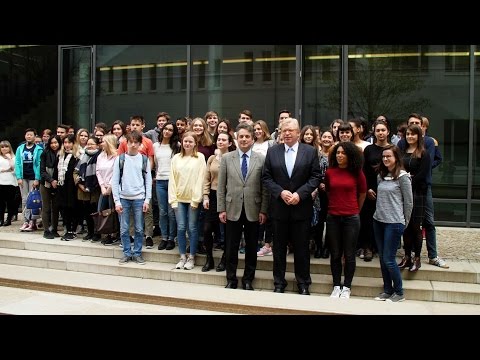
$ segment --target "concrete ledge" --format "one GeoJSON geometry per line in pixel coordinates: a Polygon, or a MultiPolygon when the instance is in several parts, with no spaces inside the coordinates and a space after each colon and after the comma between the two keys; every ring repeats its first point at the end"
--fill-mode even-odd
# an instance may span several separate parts
{"type": "Polygon", "coordinates": [[[378,302],[371,299],[353,298],[348,300],[332,299],[327,296],[303,296],[289,293],[279,294],[268,291],[250,291],[226,289],[220,287],[197,284],[114,276],[97,274],[79,273],[48,269],[34,269],[27,267],[0,264],[0,285],[70,294],[162,305],[241,314],[318,314],[350,314],[383,315],[418,314],[424,315],[443,314],[480,314],[480,305],[450,304],[435,302],[422,302],[409,300],[399,303],[378,302]]]}

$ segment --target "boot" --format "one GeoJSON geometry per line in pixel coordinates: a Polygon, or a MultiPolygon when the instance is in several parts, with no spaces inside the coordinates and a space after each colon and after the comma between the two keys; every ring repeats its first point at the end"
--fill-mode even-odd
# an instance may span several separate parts
{"type": "Polygon", "coordinates": [[[2,226],[9,226],[11,225],[13,216],[7,216],[7,220],[4,222],[2,226]]]}
{"type": "Polygon", "coordinates": [[[406,267],[410,268],[412,264],[411,261],[411,257],[409,256],[404,256],[401,261],[398,265],[400,269],[404,269],[406,267]]]}
{"type": "Polygon", "coordinates": [[[220,272],[225,271],[226,267],[225,266],[225,260],[226,262],[225,256],[225,252],[223,252],[222,257],[219,264],[218,264],[216,268],[216,272],[220,272]]]}
{"type": "Polygon", "coordinates": [[[212,269],[214,269],[214,262],[213,255],[211,254],[207,254],[206,258],[206,262],[204,266],[203,266],[201,271],[203,272],[207,272],[212,269]]]}
{"type": "Polygon", "coordinates": [[[321,244],[316,244],[316,249],[314,253],[314,258],[321,258],[322,256],[322,249],[321,244]]]}
{"type": "Polygon", "coordinates": [[[421,266],[421,264],[420,257],[414,257],[413,263],[411,265],[409,269],[410,272],[414,272],[418,271],[421,266]]]}

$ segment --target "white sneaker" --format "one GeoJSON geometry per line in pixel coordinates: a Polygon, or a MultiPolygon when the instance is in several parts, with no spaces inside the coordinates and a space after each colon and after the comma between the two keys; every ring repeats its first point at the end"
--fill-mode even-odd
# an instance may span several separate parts
{"type": "Polygon", "coordinates": [[[180,261],[176,264],[176,269],[183,269],[185,265],[187,260],[186,261],[186,256],[184,255],[180,257],[180,261]]]}
{"type": "Polygon", "coordinates": [[[257,252],[257,256],[261,257],[262,256],[269,256],[273,255],[272,250],[272,249],[273,248],[264,246],[257,252]]]}
{"type": "Polygon", "coordinates": [[[24,223],[20,229],[18,230],[22,231],[25,231],[29,226],[29,222],[24,222],[24,223]]]}
{"type": "Polygon", "coordinates": [[[330,296],[332,298],[339,298],[340,295],[342,291],[340,287],[341,286],[334,286],[334,288],[330,296]]]}
{"type": "Polygon", "coordinates": [[[184,270],[190,270],[194,268],[195,262],[194,256],[189,256],[184,266],[184,270]]]}
{"type": "Polygon", "coordinates": [[[342,299],[348,299],[350,298],[351,290],[350,288],[344,286],[342,289],[342,290],[339,297],[342,299]]]}

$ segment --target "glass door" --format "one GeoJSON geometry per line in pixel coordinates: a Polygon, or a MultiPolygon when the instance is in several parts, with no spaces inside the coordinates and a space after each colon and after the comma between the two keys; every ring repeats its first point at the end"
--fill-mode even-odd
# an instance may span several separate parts
{"type": "Polygon", "coordinates": [[[94,109],[93,98],[93,77],[92,73],[93,65],[93,46],[60,46],[60,63],[59,96],[58,123],[73,125],[76,130],[80,128],[85,128],[91,131],[93,127],[94,116],[92,110],[94,109]]]}

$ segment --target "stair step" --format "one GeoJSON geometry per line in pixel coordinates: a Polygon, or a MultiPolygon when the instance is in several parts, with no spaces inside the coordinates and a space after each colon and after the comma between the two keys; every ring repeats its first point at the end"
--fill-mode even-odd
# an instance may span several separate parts
{"type": "MultiPolygon", "coordinates": [[[[41,252],[83,255],[110,258],[121,258],[122,250],[118,245],[110,246],[104,246],[99,243],[82,242],[81,240],[65,241],[46,239],[38,235],[32,237],[33,234],[23,234],[1,233],[0,248],[23,249],[41,252]]],[[[423,262],[421,270],[415,273],[411,273],[406,270],[402,271],[403,280],[426,280],[480,284],[480,264],[467,262],[449,262],[450,269],[443,269],[423,262]]],[[[169,263],[173,265],[177,263],[179,257],[178,248],[169,251],[165,250],[149,249],[144,248],[142,252],[146,261],[151,262],[169,263]]],[[[379,260],[376,256],[370,263],[357,258],[355,277],[373,277],[381,279],[379,260]]],[[[329,259],[319,259],[311,258],[311,274],[331,274],[329,259]]],[[[257,258],[257,270],[273,271],[273,256],[266,256],[257,258]]],[[[293,255],[288,255],[287,260],[287,272],[294,272],[293,255]]],[[[244,269],[244,255],[239,253],[239,260],[238,269],[244,269]]],[[[203,266],[205,255],[196,255],[196,263],[203,266]]],[[[217,265],[220,260],[222,251],[215,251],[213,255],[217,265]]]]}
{"type": "MultiPolygon", "coordinates": [[[[120,248],[112,250],[114,256],[109,258],[84,255],[54,253],[26,250],[0,248],[0,263],[21,266],[51,269],[66,270],[70,272],[77,272],[160,280],[178,282],[213,285],[223,287],[226,283],[225,273],[212,271],[206,272],[201,272],[201,266],[195,266],[193,270],[174,269],[175,263],[167,263],[148,261],[148,253],[144,254],[147,264],[141,265],[131,262],[125,265],[119,265],[118,260],[123,254],[120,248]]],[[[480,284],[453,283],[422,280],[412,280],[404,279],[404,286],[406,297],[413,300],[454,302],[470,304],[480,304],[480,284]],[[441,284],[452,284],[450,286],[441,284]]],[[[355,276],[352,288],[352,296],[368,297],[372,298],[382,291],[382,282],[381,278],[359,277],[355,276]]],[[[331,293],[332,287],[331,274],[312,274],[312,284],[310,288],[311,293],[327,295],[331,293]]],[[[257,270],[253,285],[255,289],[273,291],[272,271],[257,270]]],[[[288,283],[286,291],[296,292],[294,273],[286,272],[286,279],[288,283]]],[[[237,272],[239,280],[244,272],[240,268],[237,272]]]]}
{"type": "Polygon", "coordinates": [[[49,269],[0,264],[0,286],[6,286],[61,293],[160,305],[189,308],[200,310],[242,314],[338,314],[395,315],[416,314],[421,315],[444,314],[480,314],[480,305],[457,304],[437,302],[416,301],[409,298],[405,302],[399,303],[380,302],[359,297],[353,297],[348,300],[334,299],[324,295],[301,296],[293,293],[276,294],[270,291],[248,291],[227,289],[217,286],[127,277],[49,269]]]}

